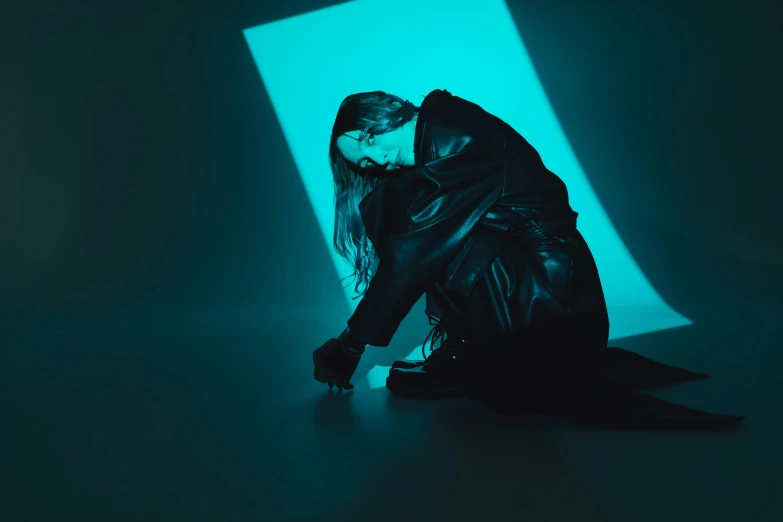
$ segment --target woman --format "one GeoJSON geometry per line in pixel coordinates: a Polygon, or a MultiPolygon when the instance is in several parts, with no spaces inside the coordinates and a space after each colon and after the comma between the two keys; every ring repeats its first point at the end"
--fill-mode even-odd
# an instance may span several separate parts
{"type": "Polygon", "coordinates": [[[510,126],[473,103],[437,89],[426,96],[420,107],[393,95],[378,91],[349,95],[339,107],[330,142],[330,161],[335,183],[335,249],[355,266],[356,290],[363,297],[342,334],[314,352],[316,380],[351,390],[350,381],[366,345],[387,346],[399,325],[422,294],[426,295],[426,313],[434,327],[429,336],[430,354],[421,362],[395,361],[387,379],[387,388],[394,393],[422,398],[457,396],[477,397],[490,407],[508,412],[555,408],[606,422],[622,420],[626,425],[640,400],[648,413],[652,404],[669,420],[675,409],[681,425],[706,427],[736,423],[741,417],[711,415],[631,392],[631,389],[707,377],[652,361],[616,348],[608,348],[609,321],[599,275],[588,246],[576,227],[577,215],[569,205],[567,189],[561,179],[546,168],[536,150],[510,126]]]}

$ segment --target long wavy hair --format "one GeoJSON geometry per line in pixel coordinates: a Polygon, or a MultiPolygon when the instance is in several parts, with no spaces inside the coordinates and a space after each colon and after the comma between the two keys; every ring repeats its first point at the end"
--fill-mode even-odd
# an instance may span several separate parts
{"type": "Polygon", "coordinates": [[[418,113],[419,107],[397,96],[380,91],[351,94],[343,100],[338,110],[331,136],[329,150],[329,160],[334,180],[335,221],[333,242],[335,250],[354,267],[354,273],[342,279],[355,278],[355,299],[365,294],[377,266],[378,259],[376,252],[367,235],[359,210],[359,204],[363,198],[387,179],[384,171],[354,168],[343,158],[336,144],[338,137],[348,132],[360,130],[359,140],[364,140],[368,134],[381,134],[395,130],[413,119],[418,113]]]}

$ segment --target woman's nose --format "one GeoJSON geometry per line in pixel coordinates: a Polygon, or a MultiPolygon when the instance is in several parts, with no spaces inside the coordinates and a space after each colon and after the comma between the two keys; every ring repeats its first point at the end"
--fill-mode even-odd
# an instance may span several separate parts
{"type": "Polygon", "coordinates": [[[377,155],[380,156],[374,160],[379,165],[384,168],[386,168],[390,162],[388,156],[390,155],[387,153],[381,153],[377,155]]]}

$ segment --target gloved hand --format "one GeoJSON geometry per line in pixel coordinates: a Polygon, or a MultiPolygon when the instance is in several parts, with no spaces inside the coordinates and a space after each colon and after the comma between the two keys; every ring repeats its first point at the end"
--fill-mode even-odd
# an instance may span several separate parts
{"type": "Polygon", "coordinates": [[[314,367],[314,376],[317,381],[328,384],[331,389],[335,383],[341,389],[351,390],[355,387],[350,382],[364,351],[364,346],[352,340],[347,330],[338,338],[332,338],[313,352],[314,367]]]}

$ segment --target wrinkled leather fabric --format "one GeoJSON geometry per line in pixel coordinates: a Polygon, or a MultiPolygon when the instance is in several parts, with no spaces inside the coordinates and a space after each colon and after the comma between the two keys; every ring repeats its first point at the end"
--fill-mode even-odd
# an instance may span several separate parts
{"type": "Polygon", "coordinates": [[[569,207],[567,190],[562,180],[546,168],[536,150],[512,128],[477,105],[442,90],[434,90],[422,103],[415,135],[416,167],[388,177],[359,204],[368,235],[379,256],[379,265],[367,291],[347,325],[370,345],[387,346],[402,320],[422,294],[427,293],[427,313],[460,326],[473,338],[500,333],[519,333],[534,341],[540,330],[561,325],[584,345],[605,347],[608,339],[608,317],[595,263],[583,238],[576,229],[576,213],[569,207]]]}
{"type": "Polygon", "coordinates": [[[362,220],[379,257],[377,270],[348,324],[353,334],[369,345],[386,346],[417,300],[426,293],[426,314],[438,319],[447,335],[463,339],[481,354],[474,361],[483,403],[500,412],[515,413],[540,407],[558,410],[584,422],[617,428],[644,429],[724,429],[733,427],[744,417],[699,411],[639,393],[635,390],[702,379],[708,376],[648,359],[623,349],[608,347],[609,321],[600,279],[592,254],[576,226],[578,214],[570,208],[565,183],[545,167],[537,151],[511,127],[473,103],[436,89],[422,103],[414,139],[416,166],[390,176],[360,202],[362,220]]]}

